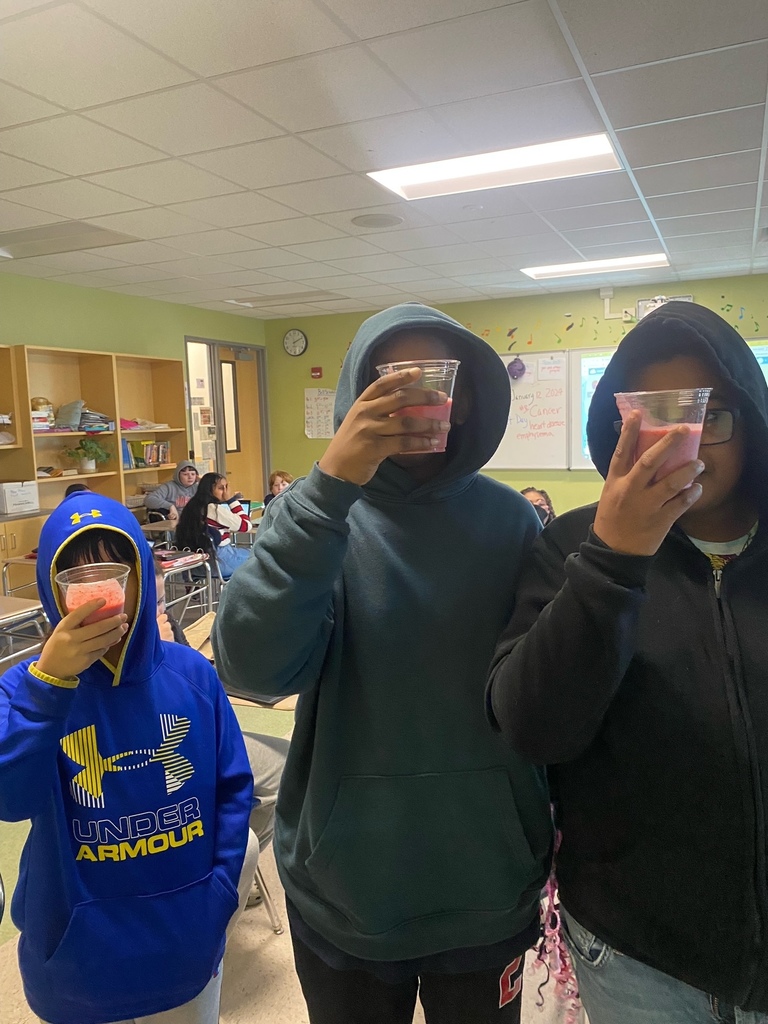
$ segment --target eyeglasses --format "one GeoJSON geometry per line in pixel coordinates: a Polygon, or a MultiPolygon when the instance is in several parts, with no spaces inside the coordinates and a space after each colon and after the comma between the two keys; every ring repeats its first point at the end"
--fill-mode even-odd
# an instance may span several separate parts
{"type": "MultiPolygon", "coordinates": [[[[729,442],[732,438],[736,424],[742,415],[739,409],[712,409],[708,408],[702,426],[701,446],[713,446],[729,442]]],[[[620,434],[624,423],[620,420],[613,423],[617,434],[620,434]]]]}

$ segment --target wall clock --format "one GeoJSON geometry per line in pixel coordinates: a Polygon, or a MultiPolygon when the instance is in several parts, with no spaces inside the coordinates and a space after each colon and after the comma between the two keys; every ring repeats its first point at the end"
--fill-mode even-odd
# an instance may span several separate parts
{"type": "Polygon", "coordinates": [[[304,332],[298,329],[291,329],[285,335],[283,339],[283,347],[287,354],[295,357],[303,355],[306,351],[308,346],[308,340],[304,332]]]}

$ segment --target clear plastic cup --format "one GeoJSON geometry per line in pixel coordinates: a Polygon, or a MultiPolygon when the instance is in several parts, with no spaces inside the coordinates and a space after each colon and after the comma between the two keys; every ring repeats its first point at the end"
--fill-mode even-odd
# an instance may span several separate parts
{"type": "Polygon", "coordinates": [[[105,605],[87,617],[82,624],[88,625],[122,613],[125,605],[125,589],[130,567],[119,563],[98,563],[79,566],[58,573],[55,577],[65,609],[69,613],[91,601],[102,599],[106,601],[105,605]]]}
{"type": "MultiPolygon", "coordinates": [[[[422,371],[421,378],[414,382],[413,387],[429,390],[441,391],[448,396],[446,404],[433,405],[407,406],[398,411],[398,415],[411,416],[441,421],[450,421],[455,381],[460,360],[450,359],[434,359],[432,360],[411,360],[389,363],[376,366],[378,373],[382,376],[417,367],[422,371]]],[[[436,432],[435,436],[439,439],[437,444],[428,451],[433,453],[445,452],[448,433],[436,432]]],[[[419,454],[414,451],[406,454],[419,454]]]]}
{"type": "Polygon", "coordinates": [[[684,424],[689,427],[690,433],[683,443],[673,451],[657,473],[656,478],[661,479],[690,462],[697,460],[707,405],[712,389],[708,388],[690,389],[650,392],[618,393],[614,395],[623,423],[633,411],[640,410],[642,414],[641,426],[635,453],[635,460],[677,426],[684,424]]]}

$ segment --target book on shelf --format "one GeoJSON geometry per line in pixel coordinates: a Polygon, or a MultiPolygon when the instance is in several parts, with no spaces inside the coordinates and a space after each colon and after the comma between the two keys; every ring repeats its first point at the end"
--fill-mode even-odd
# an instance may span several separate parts
{"type": "Polygon", "coordinates": [[[123,469],[136,469],[134,456],[127,439],[122,438],[121,444],[123,469]]]}

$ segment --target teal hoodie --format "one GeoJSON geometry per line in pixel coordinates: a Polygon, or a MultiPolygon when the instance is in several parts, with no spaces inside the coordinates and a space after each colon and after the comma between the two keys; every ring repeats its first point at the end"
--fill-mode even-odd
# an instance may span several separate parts
{"type": "Polygon", "coordinates": [[[524,931],[535,915],[548,866],[552,832],[544,774],[510,751],[488,725],[484,711],[484,680],[496,640],[511,614],[520,563],[536,535],[539,522],[526,498],[477,472],[498,446],[507,422],[511,390],[502,361],[490,347],[447,315],[413,302],[372,316],[362,325],[344,361],[336,397],[336,427],[370,381],[374,349],[398,330],[434,328],[450,333],[474,402],[468,421],[450,432],[448,461],[439,476],[416,486],[409,474],[388,460],[364,488],[332,477],[316,467],[271,501],[249,561],[236,572],[224,593],[214,635],[217,664],[228,691],[246,696],[301,694],[293,739],[277,805],[276,850],[285,891],[308,926],[345,953],[368,960],[393,961],[504,941],[524,931]]]}

